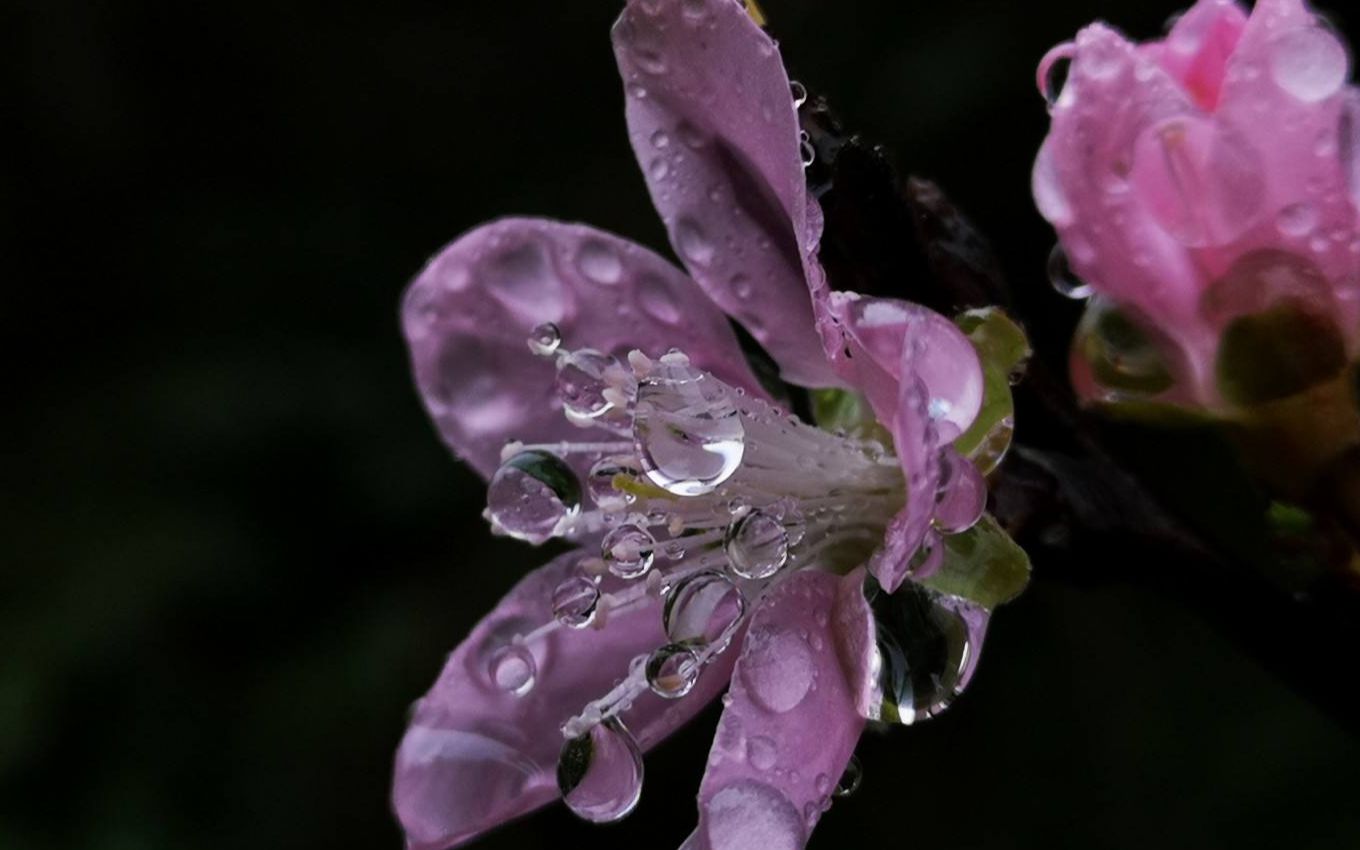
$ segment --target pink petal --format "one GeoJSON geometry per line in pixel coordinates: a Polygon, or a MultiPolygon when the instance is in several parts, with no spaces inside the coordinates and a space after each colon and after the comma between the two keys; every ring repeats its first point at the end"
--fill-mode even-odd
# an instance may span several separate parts
{"type": "Polygon", "coordinates": [[[1245,12],[1232,0],[1201,0],[1178,19],[1165,40],[1148,45],[1146,51],[1175,78],[1203,109],[1210,112],[1217,106],[1228,66],[1228,59],[1236,48],[1247,20],[1245,12]]]}
{"type": "Polygon", "coordinates": [[[611,355],[637,348],[655,357],[673,346],[683,348],[697,365],[736,385],[760,392],[727,320],[692,281],[657,255],[611,234],[581,226],[534,219],[505,219],[473,230],[452,243],[431,260],[407,291],[401,314],[421,398],[447,444],[486,477],[498,467],[501,446],[510,439],[539,442],[590,439],[590,433],[567,423],[554,392],[555,367],[550,359],[534,355],[525,344],[531,330],[544,321],[558,324],[565,348],[593,348],[611,355]]]}
{"type": "Polygon", "coordinates": [[[862,717],[869,718],[875,716],[883,698],[878,677],[879,654],[876,644],[876,626],[873,614],[864,593],[865,568],[861,567],[847,574],[839,582],[834,613],[834,623],[837,639],[837,651],[858,712],[862,717]]]}
{"type": "Polygon", "coordinates": [[[788,78],[775,45],[734,0],[632,0],[614,27],[613,38],[620,72],[626,84],[626,113],[631,142],[674,248],[696,281],[726,312],[738,319],[781,365],[786,380],[814,386],[839,383],[826,364],[813,325],[807,270],[820,235],[820,217],[811,217],[800,153],[799,125],[788,78]]]}
{"type": "Polygon", "coordinates": [[[699,850],[800,850],[827,805],[831,793],[850,759],[865,722],[855,706],[856,696],[837,657],[837,630],[830,619],[837,602],[838,577],[805,570],[792,575],[771,591],[754,615],[733,675],[728,704],[720,722],[699,795],[700,827],[685,846],[699,850]]]}
{"type": "MultiPolygon", "coordinates": [[[[505,821],[528,812],[558,797],[554,768],[563,742],[560,725],[627,675],[631,658],[665,644],[658,598],[648,595],[645,603],[607,616],[604,627],[576,631],[562,627],[527,644],[536,663],[534,686],[521,696],[500,689],[490,677],[490,660],[517,635],[526,635],[551,620],[551,593],[574,569],[581,554],[568,552],[523,579],[452,653],[434,686],[414,707],[413,717],[396,757],[392,802],[412,850],[438,850],[460,844],[505,821]]],[[[700,676],[693,692],[680,701],[667,701],[646,692],[623,717],[643,748],[655,744],[694,715],[727,684],[734,652],[718,656],[700,676]]],[[[604,589],[618,591],[622,585],[607,577],[604,589]]]]}

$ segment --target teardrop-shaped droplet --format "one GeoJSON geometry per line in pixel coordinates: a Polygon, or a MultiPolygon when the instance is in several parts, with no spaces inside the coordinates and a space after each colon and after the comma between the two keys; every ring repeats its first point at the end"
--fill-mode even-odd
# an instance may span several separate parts
{"type": "Polygon", "coordinates": [[[621,510],[634,501],[633,495],[616,487],[622,475],[624,479],[635,480],[642,474],[641,464],[633,457],[626,455],[615,455],[600,459],[591,468],[587,477],[587,489],[592,500],[599,509],[606,511],[616,511],[621,510]]]}
{"type": "Polygon", "coordinates": [[[842,775],[832,793],[837,798],[846,797],[854,793],[860,786],[862,779],[862,768],[860,762],[856,756],[852,755],[842,775]]]}
{"type": "Polygon", "coordinates": [[[985,511],[988,493],[986,480],[975,466],[951,449],[942,452],[940,457],[941,479],[934,519],[935,528],[945,534],[956,534],[967,530],[977,523],[985,511]]]}
{"type": "Polygon", "coordinates": [[[536,544],[546,540],[561,532],[565,523],[579,513],[581,497],[579,480],[562,459],[548,452],[534,450],[519,453],[511,458],[498,469],[490,482],[487,499],[489,515],[496,528],[510,536],[536,544]]]}
{"type": "Polygon", "coordinates": [[[745,612],[746,602],[741,592],[724,573],[714,570],[707,570],[682,578],[667,593],[663,609],[663,625],[668,638],[673,643],[686,643],[701,647],[729,639],[745,612]]]}
{"type": "Polygon", "coordinates": [[[653,651],[646,662],[645,674],[648,685],[655,694],[667,699],[678,699],[688,694],[692,689],[701,670],[701,664],[697,653],[693,647],[683,644],[668,644],[653,651]]]}
{"type": "Polygon", "coordinates": [[[642,527],[630,523],[613,529],[604,538],[601,545],[601,552],[610,572],[623,579],[633,579],[641,577],[649,571],[654,562],[656,542],[652,534],[642,527]]]}
{"type": "Polygon", "coordinates": [[[532,653],[524,644],[516,642],[499,648],[491,655],[488,665],[488,674],[495,687],[502,691],[518,696],[526,695],[534,686],[537,676],[537,665],[532,653]]]}
{"type": "Polygon", "coordinates": [[[1075,300],[1082,300],[1088,298],[1092,293],[1092,288],[1074,274],[1071,268],[1067,255],[1061,244],[1053,246],[1048,262],[1048,273],[1051,285],[1060,295],[1075,300]]]}
{"type": "Polygon", "coordinates": [[[711,492],[731,477],[740,466],[745,450],[745,428],[739,411],[725,386],[712,377],[681,360],[668,362],[664,357],[639,385],[634,423],[634,441],[648,478],[656,485],[676,495],[695,496],[711,492]]]}
{"type": "Polygon", "coordinates": [[[589,577],[582,575],[576,575],[566,579],[554,589],[552,601],[554,618],[561,624],[574,629],[587,628],[594,620],[597,612],[601,594],[598,585],[589,577]]]}
{"type": "Polygon", "coordinates": [[[585,426],[597,424],[600,419],[616,409],[606,395],[609,384],[606,378],[606,371],[617,364],[615,359],[592,349],[583,349],[571,353],[559,361],[556,382],[556,391],[563,404],[564,414],[574,424],[585,426]]]}
{"type": "Polygon", "coordinates": [[[742,578],[753,580],[765,579],[773,575],[788,562],[789,540],[782,523],[775,517],[761,510],[755,510],[734,521],[728,530],[725,542],[725,548],[732,571],[742,578]]]}
{"type": "Polygon", "coordinates": [[[611,717],[586,733],[565,743],[560,753],[557,768],[557,781],[564,800],[573,813],[587,821],[599,823],[618,821],[632,812],[640,798],[644,773],[642,754],[636,741],[620,720],[611,717]]]}
{"type": "Polygon", "coordinates": [[[545,357],[549,357],[555,354],[561,345],[562,339],[560,330],[554,323],[546,322],[535,327],[531,332],[527,342],[529,348],[534,354],[545,357]]]}
{"type": "Polygon", "coordinates": [[[910,581],[904,582],[895,593],[887,593],[870,577],[865,584],[865,595],[875,615],[880,666],[879,686],[883,695],[876,719],[907,725],[938,715],[963,691],[971,678],[984,637],[989,616],[987,610],[961,599],[941,594],[910,581]]]}

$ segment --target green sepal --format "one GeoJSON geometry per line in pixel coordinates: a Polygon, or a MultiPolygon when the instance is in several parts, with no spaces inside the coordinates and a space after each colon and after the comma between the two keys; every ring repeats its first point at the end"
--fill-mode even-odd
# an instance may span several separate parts
{"type": "Polygon", "coordinates": [[[1031,570],[1030,562],[1025,552],[990,515],[985,515],[969,530],[943,538],[944,554],[942,565],[935,574],[920,583],[938,592],[967,599],[990,610],[1018,596],[1028,584],[1031,570]]]}
{"type": "Polygon", "coordinates": [[[843,431],[854,438],[877,440],[890,450],[893,444],[891,434],[877,420],[868,399],[862,394],[851,390],[839,389],[815,389],[810,392],[813,417],[818,427],[828,431],[843,431]]]}
{"type": "Polygon", "coordinates": [[[1305,307],[1299,303],[1286,301],[1264,311],[1239,317],[1229,324],[1221,336],[1216,365],[1217,384],[1225,399],[1241,406],[1254,406],[1296,395],[1338,376],[1347,364],[1345,343],[1337,326],[1331,319],[1305,307]]]}

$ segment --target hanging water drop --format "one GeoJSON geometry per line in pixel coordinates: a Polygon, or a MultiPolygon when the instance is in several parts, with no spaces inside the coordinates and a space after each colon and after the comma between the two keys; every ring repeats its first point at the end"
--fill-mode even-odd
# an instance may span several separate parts
{"type": "Polygon", "coordinates": [[[707,374],[690,366],[687,360],[664,358],[639,385],[634,422],[634,440],[648,479],[666,491],[681,496],[697,496],[711,492],[731,477],[740,466],[745,450],[745,429],[738,409],[724,386],[707,374]]]}
{"type": "Polygon", "coordinates": [[[601,595],[599,588],[594,581],[583,575],[576,575],[565,580],[554,589],[552,600],[554,618],[563,625],[573,629],[582,629],[588,627],[595,619],[601,595]]]}
{"type": "Polygon", "coordinates": [[[556,353],[562,342],[562,337],[559,328],[554,323],[546,322],[535,327],[531,332],[527,342],[529,349],[538,356],[551,357],[556,353]]]}
{"type": "Polygon", "coordinates": [[[600,419],[613,411],[615,406],[606,398],[606,390],[610,387],[605,373],[617,364],[613,358],[591,349],[583,349],[571,353],[559,362],[556,380],[556,391],[563,404],[565,416],[575,425],[587,426],[597,424],[600,419]]]}
{"type": "Polygon", "coordinates": [[[946,450],[940,455],[941,481],[937,496],[937,505],[933,521],[936,529],[945,534],[956,534],[967,530],[978,522],[985,510],[988,492],[985,478],[973,464],[952,450],[946,450]]]}
{"type": "Polygon", "coordinates": [[[646,529],[636,525],[629,524],[617,527],[607,534],[601,544],[602,555],[611,573],[623,579],[634,579],[645,575],[650,569],[654,561],[656,540],[646,529]]]}
{"type": "Polygon", "coordinates": [[[856,756],[852,755],[841,777],[832,793],[837,798],[847,797],[854,793],[860,786],[862,779],[862,768],[860,762],[856,756]]]}
{"type": "Polygon", "coordinates": [[[683,644],[668,644],[653,651],[646,662],[645,673],[649,688],[657,695],[666,699],[678,699],[688,694],[696,682],[702,666],[698,655],[693,647],[683,644]]]}
{"type": "Polygon", "coordinates": [[[782,523],[775,517],[761,510],[755,510],[733,522],[728,530],[725,541],[725,547],[732,571],[741,578],[758,581],[772,576],[787,563],[789,551],[789,540],[782,523]]]}
{"type": "Polygon", "coordinates": [[[741,592],[727,576],[717,570],[707,570],[682,578],[668,591],[663,608],[663,627],[671,643],[685,643],[701,647],[729,640],[745,612],[746,602],[741,592]]]}
{"type": "Polygon", "coordinates": [[[490,519],[497,529],[517,539],[537,544],[561,533],[569,521],[580,512],[580,484],[573,472],[562,459],[548,452],[534,450],[519,453],[503,464],[493,476],[488,489],[487,503],[490,519]]]}
{"type": "Polygon", "coordinates": [[[641,750],[633,736],[617,718],[609,718],[581,736],[567,740],[560,753],[557,768],[557,783],[565,802],[574,814],[589,822],[602,823],[617,821],[631,813],[640,799],[644,773],[641,750]]]}
{"type": "Polygon", "coordinates": [[[1056,244],[1050,254],[1048,264],[1048,273],[1051,285],[1062,296],[1075,300],[1083,300],[1090,297],[1093,291],[1091,287],[1075,275],[1071,268],[1067,255],[1061,244],[1056,244]]]}

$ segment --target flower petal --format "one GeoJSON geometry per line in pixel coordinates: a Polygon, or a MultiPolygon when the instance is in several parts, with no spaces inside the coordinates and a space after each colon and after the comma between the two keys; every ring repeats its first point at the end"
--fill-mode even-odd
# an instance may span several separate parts
{"type": "MultiPolygon", "coordinates": [[[[559,796],[554,771],[563,740],[560,726],[628,673],[631,659],[665,643],[658,598],[646,594],[640,603],[608,613],[603,627],[577,631],[561,627],[526,642],[536,668],[532,686],[522,696],[506,690],[491,679],[491,661],[518,635],[528,635],[551,620],[552,591],[574,571],[581,552],[564,554],[523,579],[452,653],[433,688],[417,704],[396,758],[392,802],[412,850],[436,850],[457,845],[505,821],[531,811],[559,796]]],[[[643,748],[653,745],[695,714],[727,684],[734,652],[715,657],[684,700],[668,701],[645,692],[623,717],[643,748]]],[[[603,589],[619,591],[623,586],[607,576],[603,589]]]]}
{"type": "Polygon", "coordinates": [[[546,321],[559,326],[566,346],[622,355],[634,347],[656,356],[673,346],[682,348],[698,366],[738,386],[761,392],[727,320],[690,279],[654,253],[610,234],[583,226],[536,219],[506,219],[477,228],[452,243],[431,260],[405,293],[402,316],[421,398],[447,444],[486,477],[498,468],[500,448],[510,439],[539,442],[581,438],[582,431],[566,421],[554,392],[554,368],[552,360],[534,355],[525,343],[532,329],[546,321]]]}
{"type": "Polygon", "coordinates": [[[1178,80],[1185,89],[1204,110],[1211,111],[1217,106],[1227,71],[1229,58],[1236,48],[1248,17],[1235,0],[1200,0],[1192,8],[1179,17],[1164,41],[1149,44],[1144,50],[1178,80]]]}
{"type": "Polygon", "coordinates": [[[685,847],[713,850],[800,850],[823,811],[852,754],[865,722],[856,710],[856,696],[838,659],[837,628],[831,624],[840,580],[831,574],[804,571],[791,575],[769,593],[755,613],[733,675],[728,704],[721,719],[699,794],[700,827],[685,847]]]}
{"type": "Polygon", "coordinates": [[[674,248],[696,281],[724,311],[738,319],[781,365],[784,379],[813,387],[840,383],[826,363],[814,329],[807,268],[820,235],[820,216],[811,217],[801,157],[797,110],[777,47],[734,0],[632,0],[614,26],[613,39],[620,72],[626,84],[626,114],[631,142],[674,248]]]}

